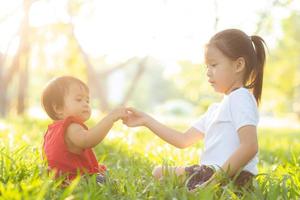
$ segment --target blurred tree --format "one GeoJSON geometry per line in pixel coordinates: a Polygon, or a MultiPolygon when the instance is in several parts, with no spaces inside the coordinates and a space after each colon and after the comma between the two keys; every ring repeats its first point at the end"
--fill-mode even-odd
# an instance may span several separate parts
{"type": "MultiPolygon", "coordinates": [[[[1,93],[3,95],[0,95],[0,116],[4,116],[6,111],[6,102],[5,102],[6,100],[5,95],[1,93]]],[[[3,76],[4,60],[4,56],[1,52],[0,55],[0,78],[1,80],[3,76]]],[[[0,84],[1,82],[0,87],[0,92],[3,91],[3,85],[1,81],[0,84]]]]}
{"type": "Polygon", "coordinates": [[[300,118],[300,109],[299,105],[300,99],[300,78],[300,33],[300,13],[294,10],[289,17],[283,20],[282,25],[283,36],[279,40],[275,49],[271,53],[266,71],[266,75],[265,82],[266,85],[265,90],[269,94],[265,96],[270,102],[274,101],[274,96],[276,96],[276,108],[275,106],[277,112],[297,112],[300,118]]]}
{"type": "Polygon", "coordinates": [[[0,115],[5,116],[9,108],[8,104],[7,95],[9,86],[15,76],[18,75],[19,77],[19,83],[17,95],[18,96],[17,101],[17,114],[23,114],[25,107],[25,100],[26,92],[28,85],[28,59],[30,46],[29,37],[29,11],[32,4],[32,0],[23,0],[23,17],[20,25],[18,37],[19,37],[19,45],[17,50],[13,58],[11,65],[4,71],[4,64],[5,66],[4,60],[7,55],[2,56],[1,63],[2,67],[0,75],[0,80],[1,84],[0,91],[1,96],[0,105],[1,109],[0,110],[0,115]]]}
{"type": "Polygon", "coordinates": [[[73,21],[75,16],[80,16],[80,9],[84,3],[83,1],[68,1],[68,12],[71,19],[69,24],[70,28],[70,33],[71,37],[75,42],[85,65],[87,74],[88,84],[96,98],[100,101],[100,107],[101,111],[107,111],[111,108],[108,100],[109,94],[108,86],[107,81],[112,74],[117,71],[133,64],[136,66],[137,70],[134,76],[130,81],[131,83],[127,90],[126,94],[124,96],[123,100],[121,100],[120,105],[125,105],[131,97],[135,90],[139,80],[143,74],[147,65],[147,57],[142,59],[134,57],[130,58],[126,61],[113,66],[109,66],[104,63],[100,67],[98,63],[94,64],[92,62],[88,55],[80,44],[80,42],[76,36],[75,31],[75,26],[73,21]],[[100,70],[96,69],[103,68],[100,70]]]}
{"type": "Polygon", "coordinates": [[[24,14],[23,21],[21,25],[21,31],[20,48],[18,54],[19,56],[17,65],[19,65],[19,77],[17,105],[17,113],[22,115],[25,110],[25,99],[28,88],[29,71],[28,69],[29,65],[30,45],[30,41],[29,34],[30,36],[29,17],[29,13],[30,7],[32,4],[32,0],[24,0],[23,2],[23,6],[24,14]]]}
{"type": "Polygon", "coordinates": [[[146,66],[146,62],[147,58],[140,59],[135,57],[131,58],[124,62],[110,67],[106,67],[100,71],[96,69],[99,68],[104,67],[104,63],[101,67],[97,63],[95,68],[87,53],[83,49],[76,37],[74,30],[74,27],[71,23],[71,30],[72,30],[71,34],[73,39],[77,45],[79,51],[84,63],[86,67],[86,71],[88,80],[88,84],[91,89],[93,95],[98,99],[100,103],[100,107],[101,111],[107,111],[111,108],[108,100],[109,92],[107,85],[107,81],[112,74],[118,70],[129,66],[135,64],[137,69],[136,73],[131,81],[131,85],[127,90],[126,94],[120,104],[121,105],[126,105],[126,104],[132,95],[138,83],[138,81],[144,72],[146,66]]]}
{"type": "MultiPolygon", "coordinates": [[[[70,17],[70,21],[57,19],[50,23],[34,27],[29,27],[28,14],[33,1],[23,0],[23,18],[21,22],[18,37],[19,41],[17,50],[9,66],[7,60],[11,59],[5,53],[0,56],[0,115],[5,115],[9,106],[13,102],[9,99],[16,99],[17,111],[21,114],[26,107],[26,98],[39,100],[41,89],[40,84],[55,76],[63,74],[71,74],[87,81],[91,89],[91,93],[97,100],[102,111],[109,110],[111,104],[109,97],[111,92],[108,88],[108,81],[117,71],[126,74],[126,81],[122,99],[119,103],[123,105],[135,102],[140,106],[150,105],[154,102],[161,102],[169,98],[182,98],[199,105],[200,110],[206,110],[209,103],[221,97],[214,94],[210,86],[206,83],[205,66],[187,61],[178,62],[183,71],[173,77],[173,82],[165,80],[161,73],[163,69],[149,57],[141,58],[134,57],[115,65],[107,64],[104,56],[93,58],[84,49],[75,33],[76,28],[76,19],[88,20],[82,9],[84,8],[90,11],[87,15],[93,15],[93,0],[69,0],[66,12],[70,17]],[[8,90],[14,92],[8,100],[8,90]],[[17,83],[13,82],[18,77],[17,83]],[[29,75],[35,77],[30,79],[29,75]]],[[[299,72],[299,31],[299,15],[295,11],[283,24],[283,36],[278,44],[276,50],[272,52],[266,70],[266,74],[264,95],[268,102],[272,101],[272,97],[277,96],[273,101],[278,112],[295,110],[300,113],[299,103],[300,93],[299,72]],[[290,76],[282,76],[283,72],[290,76]]],[[[269,8],[260,12],[256,32],[266,34],[271,31],[272,19],[271,10],[276,7],[283,7],[289,4],[290,0],[272,0],[269,8]]],[[[215,29],[218,29],[219,17],[218,0],[214,0],[215,12],[215,29]]]]}
{"type": "MultiPolygon", "coordinates": [[[[32,3],[41,3],[30,0],[23,0],[23,16],[18,33],[19,42],[17,50],[9,67],[4,67],[7,55],[1,55],[0,60],[1,69],[0,72],[0,114],[2,117],[6,115],[11,107],[11,100],[8,99],[8,89],[13,87],[17,91],[10,95],[12,99],[17,99],[17,114],[22,114],[26,107],[25,101],[28,97],[28,85],[32,88],[38,88],[37,96],[40,96],[41,91],[41,87],[37,87],[36,83],[36,79],[49,79],[55,76],[63,74],[71,74],[77,76],[82,79],[87,79],[93,96],[97,98],[100,103],[100,110],[105,111],[109,110],[111,106],[108,99],[109,93],[108,86],[106,82],[113,73],[126,67],[134,65],[136,69],[135,75],[130,78],[131,82],[123,99],[120,103],[122,105],[126,104],[133,94],[136,87],[147,65],[147,58],[141,58],[133,57],[124,62],[113,65],[106,64],[105,59],[101,58],[92,60],[84,50],[75,34],[75,26],[73,22],[74,17],[80,18],[83,5],[90,3],[94,1],[68,1],[68,8],[65,12],[69,13],[70,19],[69,23],[58,20],[49,24],[41,25],[37,27],[29,27],[29,13],[32,3]],[[48,50],[61,43],[64,45],[54,53],[48,50]],[[14,85],[11,80],[18,75],[18,85],[14,85]],[[36,77],[29,81],[29,73],[36,77]],[[28,62],[32,56],[33,63],[28,62]],[[36,75],[40,72],[39,76],[36,75]]],[[[7,16],[0,19],[5,20],[11,16],[7,16]]],[[[34,93],[35,89],[29,93],[34,93]]]]}
{"type": "MultiPolygon", "coordinates": [[[[171,99],[177,99],[182,98],[182,92],[176,86],[176,81],[169,79],[165,77],[163,72],[165,68],[161,62],[151,57],[147,57],[146,64],[148,67],[144,68],[145,72],[141,78],[141,81],[135,86],[136,88],[134,92],[132,92],[132,97],[128,102],[129,104],[150,112],[152,112],[156,105],[160,105],[165,102],[171,99]]],[[[128,68],[125,72],[125,77],[130,77],[134,76],[135,72],[134,68],[128,68]]],[[[131,83],[127,83],[125,87],[130,87],[131,83]]]]}
{"type": "Polygon", "coordinates": [[[275,0],[267,2],[270,4],[266,8],[262,10],[257,13],[258,17],[258,20],[256,25],[256,29],[254,34],[258,34],[262,32],[267,33],[268,33],[273,30],[273,17],[272,12],[277,8],[283,8],[288,6],[292,1],[290,0],[275,0]]]}

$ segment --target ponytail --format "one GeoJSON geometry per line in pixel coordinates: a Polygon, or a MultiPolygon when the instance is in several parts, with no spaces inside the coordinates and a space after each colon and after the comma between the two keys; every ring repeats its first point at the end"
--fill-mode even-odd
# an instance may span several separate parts
{"type": "Polygon", "coordinates": [[[249,78],[248,83],[246,86],[247,88],[251,88],[253,92],[253,94],[256,100],[258,105],[259,105],[261,98],[262,91],[263,77],[264,67],[266,58],[265,47],[263,46],[266,46],[265,42],[261,37],[254,35],[255,36],[251,36],[250,38],[254,46],[254,50],[256,54],[256,60],[255,64],[252,69],[253,69],[251,73],[249,78]]]}

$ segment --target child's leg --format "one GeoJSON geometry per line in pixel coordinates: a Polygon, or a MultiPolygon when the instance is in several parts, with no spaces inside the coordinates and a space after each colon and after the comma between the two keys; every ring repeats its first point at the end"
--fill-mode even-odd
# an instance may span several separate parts
{"type": "MultiPolygon", "coordinates": [[[[170,173],[174,173],[178,176],[185,174],[185,167],[181,166],[177,166],[179,167],[168,167],[168,172],[170,173]]],[[[166,168],[161,166],[156,166],[153,171],[152,174],[156,179],[161,179],[163,176],[163,171],[166,170],[166,168]]]]}

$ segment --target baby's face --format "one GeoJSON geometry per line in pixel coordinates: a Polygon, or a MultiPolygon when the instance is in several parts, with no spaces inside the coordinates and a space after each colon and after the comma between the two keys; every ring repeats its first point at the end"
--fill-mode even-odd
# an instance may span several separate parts
{"type": "Polygon", "coordinates": [[[91,115],[91,111],[89,103],[89,94],[82,86],[75,84],[74,84],[70,86],[70,87],[67,94],[65,95],[64,100],[64,105],[62,109],[62,112],[63,118],[70,117],[68,116],[73,116],[79,118],[83,121],[84,121],[88,120],[91,115]]]}

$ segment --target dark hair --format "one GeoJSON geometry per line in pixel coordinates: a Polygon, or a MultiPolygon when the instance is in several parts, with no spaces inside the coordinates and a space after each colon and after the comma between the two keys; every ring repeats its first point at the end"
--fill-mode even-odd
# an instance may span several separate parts
{"type": "Polygon", "coordinates": [[[263,73],[265,62],[266,57],[265,50],[266,45],[264,40],[260,37],[256,35],[249,36],[242,31],[237,29],[227,29],[216,34],[211,38],[208,45],[213,45],[221,51],[224,55],[233,60],[235,60],[242,56],[245,60],[245,67],[246,69],[244,79],[244,86],[252,91],[258,104],[260,103],[262,91],[263,77],[263,73]]]}
{"type": "Polygon", "coordinates": [[[51,119],[55,120],[59,120],[57,114],[54,109],[54,106],[60,107],[64,106],[64,98],[67,92],[68,92],[71,85],[75,84],[80,86],[88,92],[89,92],[89,90],[86,84],[80,80],[74,77],[70,76],[63,76],[52,79],[48,84],[47,84],[43,91],[41,100],[43,108],[51,119]]]}

